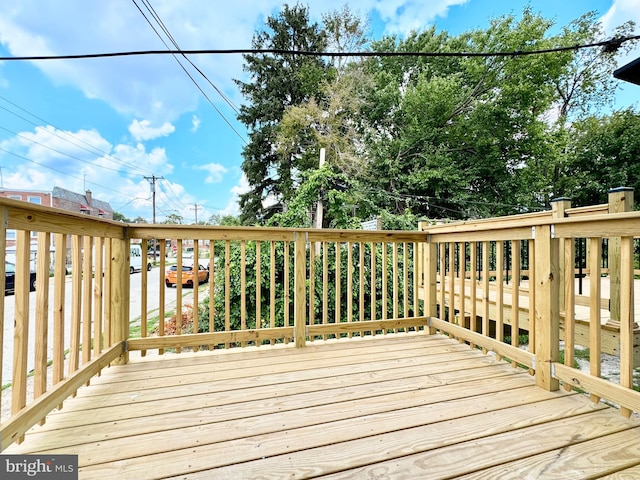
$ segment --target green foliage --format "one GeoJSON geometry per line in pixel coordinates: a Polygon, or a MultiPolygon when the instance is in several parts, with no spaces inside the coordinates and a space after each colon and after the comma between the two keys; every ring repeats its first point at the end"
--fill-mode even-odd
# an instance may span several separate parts
{"type": "MultiPolygon", "coordinates": [[[[250,141],[243,151],[244,162],[242,167],[252,189],[241,197],[242,221],[248,223],[265,220],[272,212],[263,210],[262,201],[266,195],[271,195],[280,203],[286,203],[294,192],[296,172],[308,170],[309,166],[304,163],[304,158],[299,156],[299,149],[295,146],[283,153],[274,151],[272,147],[276,139],[276,127],[287,107],[300,104],[312,98],[318,91],[319,86],[329,73],[328,66],[322,58],[289,54],[253,54],[244,56],[245,70],[250,74],[251,83],[235,80],[248,103],[242,106],[238,118],[250,131],[250,141]]],[[[285,5],[280,13],[267,19],[267,29],[256,33],[252,43],[254,49],[300,50],[323,52],[326,47],[326,37],[317,24],[310,24],[308,9],[299,5],[292,7],[285,5]]]]}
{"type": "MultiPolygon", "coordinates": [[[[273,225],[307,226],[318,199],[334,201],[325,217],[325,226],[357,225],[360,220],[377,216],[464,219],[511,214],[550,208],[550,200],[559,196],[575,197],[575,204],[588,203],[614,186],[632,186],[638,176],[634,164],[637,112],[595,118],[589,115],[610,104],[617,84],[611,74],[619,56],[634,44],[626,41],[618,52],[613,49],[591,48],[523,56],[436,57],[390,56],[354,58],[347,62],[290,56],[245,56],[246,70],[252,74],[252,83],[239,85],[248,102],[239,117],[252,131],[243,166],[252,190],[241,199],[242,221],[264,221],[278,212],[273,225]],[[328,179],[343,174],[349,179],[347,190],[326,187],[328,179]],[[318,172],[320,150],[324,147],[329,171],[318,172]],[[268,194],[278,202],[268,209],[262,203],[268,194]]],[[[347,8],[324,16],[324,25],[309,25],[307,9],[285,7],[280,14],[267,20],[269,30],[255,34],[255,48],[295,48],[298,37],[310,49],[369,47],[373,52],[497,52],[553,49],[559,46],[596,43],[606,37],[596,14],[589,13],[561,28],[528,7],[520,14],[494,18],[486,29],[470,30],[455,36],[432,27],[400,37],[384,37],[374,42],[366,38],[366,24],[347,8]]],[[[616,35],[630,35],[634,24],[628,23],[616,28],[616,35]]]]}
{"type": "MultiPolygon", "coordinates": [[[[314,317],[317,321],[325,315],[332,322],[336,316],[336,295],[339,299],[340,321],[346,321],[348,317],[347,307],[351,296],[353,319],[371,319],[371,286],[372,278],[371,263],[372,245],[352,244],[350,251],[347,243],[330,244],[314,256],[314,317]],[[323,303],[323,289],[326,285],[329,300],[325,311],[323,303]],[[324,258],[327,254],[327,282],[324,281],[324,258]],[[349,285],[349,257],[351,253],[351,285],[349,285]],[[362,277],[360,266],[361,247],[363,249],[362,277]],[[359,309],[361,295],[364,301],[364,310],[359,309]],[[336,268],[338,256],[340,269],[336,268]]],[[[244,272],[242,259],[242,242],[234,241],[229,243],[229,254],[217,258],[213,275],[215,284],[214,305],[211,309],[208,296],[199,307],[198,332],[208,332],[212,309],[215,331],[250,329],[256,328],[257,297],[256,266],[257,253],[256,242],[248,241],[244,243],[245,257],[244,272]],[[225,265],[228,261],[229,283],[226,282],[225,265]],[[244,273],[245,283],[240,282],[244,273]],[[227,324],[227,304],[229,320],[227,324]],[[229,300],[226,304],[227,290],[229,300]]],[[[396,312],[399,317],[413,315],[413,244],[401,244],[396,247],[397,264],[394,270],[394,249],[392,245],[376,243],[374,251],[375,257],[375,319],[383,318],[383,307],[386,303],[386,318],[393,318],[396,312]],[[386,265],[383,270],[383,248],[387,248],[386,265]],[[405,289],[409,305],[408,312],[404,311],[405,289]],[[394,278],[398,291],[398,298],[393,298],[394,278]],[[386,273],[386,290],[383,290],[383,277],[386,273]],[[405,285],[405,269],[409,283],[405,285]],[[383,293],[387,300],[383,303],[383,293]]],[[[275,328],[293,324],[294,304],[294,254],[292,245],[286,254],[284,242],[275,242],[275,264],[271,264],[270,242],[260,242],[260,313],[259,322],[261,328],[271,327],[272,308],[275,328]],[[288,284],[285,280],[285,269],[289,269],[288,284]],[[273,284],[271,280],[272,271],[275,276],[273,284]],[[272,292],[276,302],[271,302],[272,292]],[[276,291],[270,291],[272,284],[276,291]]],[[[310,277],[310,256],[306,254],[306,279],[310,277]]],[[[311,283],[307,280],[307,300],[310,294],[311,283]]]]}

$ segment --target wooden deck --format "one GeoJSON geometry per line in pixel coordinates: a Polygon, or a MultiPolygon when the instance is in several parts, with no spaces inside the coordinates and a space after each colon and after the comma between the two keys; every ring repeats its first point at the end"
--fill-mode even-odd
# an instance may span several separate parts
{"type": "Polygon", "coordinates": [[[2,453],[79,454],[80,479],[137,479],[179,478],[198,479],[295,478],[445,478],[520,479],[637,478],[640,467],[640,421],[623,418],[614,408],[592,404],[587,396],[562,391],[550,393],[536,386],[527,371],[516,369],[444,336],[412,333],[317,342],[300,349],[285,345],[213,353],[203,352],[132,359],[128,365],[111,367],[66,402],[63,409],[50,414],[45,425],[32,428],[22,445],[13,445],[2,453]]]}

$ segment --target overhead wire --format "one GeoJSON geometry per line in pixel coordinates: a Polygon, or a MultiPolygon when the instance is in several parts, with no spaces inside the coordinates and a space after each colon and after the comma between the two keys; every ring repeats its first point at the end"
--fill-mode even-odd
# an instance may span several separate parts
{"type": "MultiPolygon", "coordinates": [[[[209,84],[220,96],[234,111],[235,113],[239,114],[240,112],[238,108],[224,92],[218,88],[200,68],[192,62],[190,58],[183,53],[182,56],[209,84]]],[[[150,0],[141,0],[147,7],[158,24],[169,39],[176,49],[180,50],[180,48],[176,41],[150,2],[150,0]]]]}
{"type": "Polygon", "coordinates": [[[626,42],[640,39],[640,34],[631,36],[618,37],[586,44],[578,44],[542,49],[504,51],[492,52],[449,52],[435,51],[419,52],[415,51],[401,52],[378,52],[370,51],[348,52],[324,52],[300,50],[276,49],[231,49],[145,50],[110,52],[83,54],[52,55],[0,56],[0,61],[35,61],[84,59],[135,56],[158,55],[195,55],[264,54],[295,55],[321,57],[453,57],[513,57],[563,52],[589,48],[604,47],[608,49],[616,48],[626,42]]]}
{"type": "MultiPolygon", "coordinates": [[[[53,127],[56,131],[45,129],[47,133],[75,146],[96,155],[101,155],[109,158],[113,162],[133,170],[127,173],[134,175],[140,175],[152,171],[141,169],[81,139],[73,136],[50,122],[38,116],[0,95],[0,99],[19,109],[44,123],[45,125],[53,127]],[[64,133],[64,137],[57,132],[64,133]]],[[[0,105],[1,109],[15,116],[36,127],[42,126],[5,107],[0,105]]]]}
{"type": "Polygon", "coordinates": [[[4,127],[0,126],[0,129],[3,130],[24,140],[35,144],[52,151],[61,155],[80,162],[88,164],[96,168],[100,168],[106,170],[112,171],[121,174],[130,175],[133,173],[112,168],[89,161],[59,150],[37,141],[27,137],[26,136],[8,129],[4,127]]]}
{"type": "MultiPolygon", "coordinates": [[[[185,67],[179,60],[177,55],[180,55],[189,61],[193,66],[193,64],[179,48],[177,44],[157,15],[154,9],[152,15],[154,15],[163,30],[178,50],[174,52],[169,46],[139,5],[136,0],[131,0],[159,38],[173,57],[185,73],[219,115],[244,144],[247,145],[247,141],[235,128],[214,103],[185,67]]],[[[199,69],[197,69],[202,75],[206,77],[199,69]]],[[[213,85],[211,81],[208,82],[213,85]]]]}
{"type": "Polygon", "coordinates": [[[124,194],[119,190],[114,189],[97,183],[86,179],[87,178],[80,177],[50,166],[45,164],[16,153],[5,149],[0,146],[0,151],[15,157],[37,165],[44,168],[51,170],[74,179],[81,180],[86,183],[94,185],[103,189],[111,191],[116,193],[120,195],[124,195],[130,198],[135,198],[131,196],[124,194]]]}

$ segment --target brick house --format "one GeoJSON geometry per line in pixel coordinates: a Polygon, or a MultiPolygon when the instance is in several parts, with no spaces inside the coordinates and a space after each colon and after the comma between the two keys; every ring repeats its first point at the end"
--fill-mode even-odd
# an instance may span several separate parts
{"type": "MultiPolygon", "coordinates": [[[[84,195],[80,194],[55,186],[52,192],[32,190],[0,189],[0,197],[23,201],[35,204],[53,207],[61,209],[109,219],[113,219],[113,210],[109,203],[92,197],[92,192],[88,189],[84,195]]],[[[16,241],[16,230],[7,230],[6,248],[8,252],[8,256],[11,256],[11,250],[15,251],[16,241]]],[[[32,231],[30,240],[35,252],[35,246],[37,243],[37,233],[32,231]]]]}

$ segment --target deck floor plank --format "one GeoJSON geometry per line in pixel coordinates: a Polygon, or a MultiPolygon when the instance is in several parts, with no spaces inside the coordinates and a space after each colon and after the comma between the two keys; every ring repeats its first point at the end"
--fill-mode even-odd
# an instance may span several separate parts
{"type": "Polygon", "coordinates": [[[45,452],[79,454],[80,479],[237,478],[305,478],[326,475],[330,478],[473,478],[523,478],[523,472],[538,472],[534,478],[581,478],[572,474],[585,467],[592,477],[619,474],[609,478],[623,478],[625,468],[633,475],[640,452],[640,422],[623,418],[617,411],[602,404],[594,405],[583,394],[539,390],[526,371],[519,370],[446,337],[412,333],[336,341],[314,342],[304,348],[276,347],[273,362],[267,346],[231,352],[199,353],[133,360],[127,365],[114,367],[49,416],[45,425],[32,427],[22,445],[13,445],[3,453],[45,452]]]}

